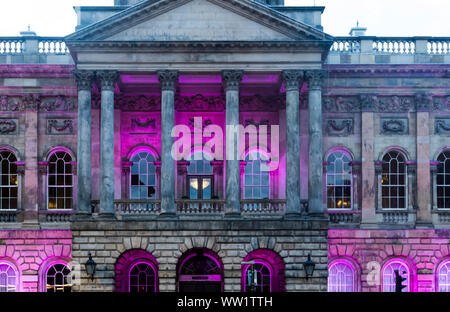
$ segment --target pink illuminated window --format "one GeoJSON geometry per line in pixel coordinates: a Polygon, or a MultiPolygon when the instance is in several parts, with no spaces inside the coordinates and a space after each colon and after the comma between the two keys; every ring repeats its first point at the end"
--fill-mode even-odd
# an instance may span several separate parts
{"type": "Polygon", "coordinates": [[[356,279],[355,272],[353,265],[347,261],[341,260],[337,260],[330,264],[329,268],[328,283],[328,292],[353,292],[357,291],[356,285],[355,283],[356,279]]]}
{"type": "Polygon", "coordinates": [[[269,167],[267,164],[268,159],[266,155],[262,153],[257,151],[253,151],[248,154],[245,160],[247,162],[244,169],[244,193],[245,199],[269,199],[270,195],[270,174],[269,167]]]}
{"type": "Polygon", "coordinates": [[[16,269],[11,265],[7,263],[0,263],[0,292],[15,292],[17,291],[18,279],[18,275],[16,269]]]}
{"type": "Polygon", "coordinates": [[[244,272],[245,275],[244,280],[244,292],[256,292],[260,293],[267,292],[271,292],[272,270],[270,265],[264,261],[260,260],[251,260],[255,262],[252,273],[252,265],[246,265],[244,272]],[[252,291],[252,287],[254,288],[252,291]]]}
{"type": "Polygon", "coordinates": [[[73,209],[73,178],[72,157],[67,153],[63,151],[54,152],[49,158],[48,173],[47,180],[48,178],[48,209],[73,209]]]}
{"type": "Polygon", "coordinates": [[[0,153],[1,170],[0,174],[1,176],[0,183],[0,210],[18,209],[18,183],[17,166],[13,163],[17,161],[16,156],[12,153],[8,151],[4,151],[0,153]]]}
{"type": "Polygon", "coordinates": [[[156,160],[152,154],[146,151],[135,154],[131,159],[133,164],[131,168],[131,174],[130,179],[131,191],[130,193],[131,199],[155,199],[157,195],[156,194],[156,168],[153,162],[156,160]]]}
{"type": "Polygon", "coordinates": [[[396,282],[396,278],[395,271],[398,271],[399,274],[406,279],[403,283],[403,285],[407,285],[407,287],[403,289],[403,292],[409,292],[411,287],[410,284],[411,283],[410,278],[410,270],[408,265],[404,261],[400,260],[392,260],[387,263],[383,268],[382,273],[382,292],[395,292],[396,282]]]}
{"type": "Polygon", "coordinates": [[[71,278],[71,271],[66,265],[62,264],[55,264],[50,267],[47,271],[46,278],[46,292],[71,292],[72,287],[71,278]]]}
{"type": "Polygon", "coordinates": [[[139,262],[132,266],[129,272],[129,292],[156,292],[156,276],[154,268],[148,263],[144,262],[139,262]]]}
{"type": "Polygon", "coordinates": [[[352,170],[350,164],[351,160],[352,160],[349,154],[343,151],[336,151],[328,156],[327,161],[326,175],[327,187],[327,209],[352,209],[352,170]]]}
{"type": "Polygon", "coordinates": [[[437,193],[437,207],[440,209],[450,209],[450,149],[440,154],[437,159],[439,163],[437,167],[436,179],[437,193]]]}
{"type": "Polygon", "coordinates": [[[382,209],[407,209],[407,204],[406,196],[407,192],[407,172],[405,158],[403,154],[397,151],[390,151],[383,157],[381,186],[382,198],[382,209]]]}
{"type": "Polygon", "coordinates": [[[438,291],[441,292],[450,292],[450,260],[447,260],[439,265],[437,272],[438,291]]]}

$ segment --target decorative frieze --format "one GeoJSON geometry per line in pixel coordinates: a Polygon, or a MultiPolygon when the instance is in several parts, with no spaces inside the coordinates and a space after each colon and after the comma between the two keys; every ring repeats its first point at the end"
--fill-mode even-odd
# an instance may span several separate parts
{"type": "Polygon", "coordinates": [[[354,132],[354,122],[353,118],[338,118],[334,119],[327,119],[326,124],[326,132],[328,136],[345,136],[352,135],[354,132]]]}
{"type": "Polygon", "coordinates": [[[0,135],[14,135],[18,133],[18,119],[0,119],[0,135]]]}
{"type": "Polygon", "coordinates": [[[73,99],[68,98],[64,96],[58,96],[55,98],[43,99],[41,103],[40,111],[48,112],[53,111],[75,111],[77,108],[76,101],[73,99]]]}
{"type": "Polygon", "coordinates": [[[46,133],[49,135],[57,135],[70,134],[74,134],[73,120],[71,119],[48,119],[47,122],[46,133]]]}
{"type": "Polygon", "coordinates": [[[262,96],[258,94],[253,96],[246,96],[240,97],[240,105],[239,107],[240,111],[244,112],[263,111],[267,111],[267,112],[271,111],[275,112],[286,107],[286,103],[284,98],[280,96],[262,96]]]}
{"type": "Polygon", "coordinates": [[[189,118],[188,121],[188,125],[193,132],[198,131],[203,131],[205,130],[207,126],[212,125],[213,123],[211,119],[203,119],[203,125],[202,123],[201,128],[200,130],[198,126],[195,122],[195,119],[193,118],[189,118]]]}
{"type": "Polygon", "coordinates": [[[0,110],[3,111],[17,112],[20,111],[39,111],[43,112],[64,111],[75,111],[77,108],[76,102],[74,99],[64,96],[46,97],[42,97],[36,94],[29,94],[29,95],[10,97],[5,95],[0,97],[0,110]]]}
{"type": "Polygon", "coordinates": [[[376,111],[379,112],[407,112],[412,108],[413,108],[412,104],[413,102],[411,98],[412,97],[410,97],[388,96],[390,97],[378,97],[378,101],[375,102],[376,111]]]}
{"type": "Polygon", "coordinates": [[[436,118],[435,121],[435,134],[440,135],[450,135],[450,118],[436,118]]]}
{"type": "Polygon", "coordinates": [[[450,95],[443,97],[433,97],[432,110],[435,111],[450,111],[450,95]]]}
{"type": "Polygon", "coordinates": [[[432,107],[433,101],[432,95],[424,93],[420,93],[415,96],[416,111],[430,111],[431,107],[432,107]]]}
{"type": "Polygon", "coordinates": [[[194,96],[185,96],[183,97],[177,96],[175,100],[175,109],[181,112],[190,111],[188,112],[207,111],[222,112],[225,108],[225,98],[221,97],[216,97],[212,96],[208,97],[198,94],[194,96]]]}
{"type": "Polygon", "coordinates": [[[414,104],[414,98],[410,96],[387,96],[365,95],[366,94],[358,96],[324,96],[323,105],[323,110],[326,112],[350,112],[371,111],[380,113],[401,112],[407,112],[415,108],[414,104]]]}
{"type": "Polygon", "coordinates": [[[338,96],[334,97],[330,96],[325,96],[323,102],[323,112],[360,112],[360,102],[357,96],[353,96],[346,97],[342,96],[338,96]]]}
{"type": "Polygon", "coordinates": [[[409,133],[408,120],[408,118],[381,118],[380,121],[380,134],[387,135],[405,135],[409,133]]]}

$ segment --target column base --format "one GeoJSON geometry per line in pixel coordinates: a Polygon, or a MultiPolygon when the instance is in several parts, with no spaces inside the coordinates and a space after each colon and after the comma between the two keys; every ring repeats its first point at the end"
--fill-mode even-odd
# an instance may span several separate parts
{"type": "Polygon", "coordinates": [[[228,219],[240,219],[241,217],[241,213],[239,212],[229,212],[225,213],[224,217],[228,219]]]}
{"type": "Polygon", "coordinates": [[[115,213],[107,212],[102,212],[100,213],[99,213],[98,217],[99,219],[110,220],[115,220],[117,219],[115,213]]]}
{"type": "Polygon", "coordinates": [[[363,222],[360,224],[360,228],[363,229],[378,229],[378,224],[375,222],[363,222]]]}
{"type": "Polygon", "coordinates": [[[40,225],[38,221],[36,220],[24,220],[22,224],[21,223],[21,228],[24,229],[40,229],[40,225]]]}
{"type": "Polygon", "coordinates": [[[86,211],[77,211],[77,212],[73,217],[73,221],[83,221],[88,220],[92,218],[92,214],[86,211]]]}
{"type": "Polygon", "coordinates": [[[328,215],[323,212],[311,212],[307,214],[308,219],[321,220],[329,220],[329,219],[328,215]]]}
{"type": "Polygon", "coordinates": [[[177,218],[177,214],[174,212],[164,212],[160,213],[158,217],[162,219],[172,219],[177,218]]]}
{"type": "Polygon", "coordinates": [[[298,219],[302,218],[302,214],[299,212],[288,212],[290,213],[286,213],[284,217],[286,218],[284,219],[298,219]]]}
{"type": "Polygon", "coordinates": [[[415,228],[420,229],[427,229],[434,228],[432,221],[424,220],[417,220],[416,223],[415,228]]]}

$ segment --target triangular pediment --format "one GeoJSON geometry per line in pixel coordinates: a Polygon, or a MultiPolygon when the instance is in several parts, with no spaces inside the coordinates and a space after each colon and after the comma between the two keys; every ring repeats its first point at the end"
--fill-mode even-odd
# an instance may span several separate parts
{"type": "Polygon", "coordinates": [[[248,0],[162,0],[160,1],[146,1],[99,22],[80,30],[73,34],[66,37],[66,41],[288,41],[311,40],[331,40],[329,36],[318,30],[289,18],[267,7],[248,0]]]}

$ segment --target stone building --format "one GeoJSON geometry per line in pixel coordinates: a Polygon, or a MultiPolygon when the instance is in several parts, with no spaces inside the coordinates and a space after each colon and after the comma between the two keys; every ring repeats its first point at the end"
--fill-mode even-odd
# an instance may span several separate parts
{"type": "Polygon", "coordinates": [[[349,37],[333,37],[323,32],[320,19],[325,7],[286,7],[282,1],[216,0],[116,0],[113,7],[76,7],[78,25],[75,32],[63,38],[41,37],[28,30],[19,37],[0,37],[0,155],[1,159],[0,228],[0,291],[393,291],[395,270],[407,277],[407,291],[450,291],[450,38],[429,37],[393,38],[364,36],[364,27],[353,28],[349,37]],[[90,256],[97,265],[95,274],[89,276],[84,265],[90,256]],[[308,276],[305,264],[309,258],[315,265],[312,276],[308,276]]]}

